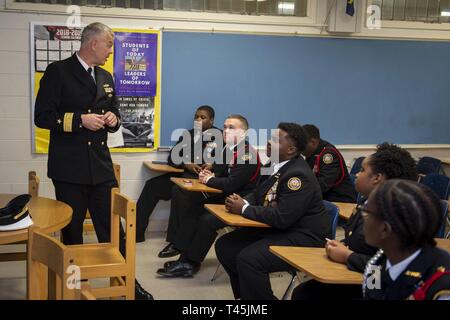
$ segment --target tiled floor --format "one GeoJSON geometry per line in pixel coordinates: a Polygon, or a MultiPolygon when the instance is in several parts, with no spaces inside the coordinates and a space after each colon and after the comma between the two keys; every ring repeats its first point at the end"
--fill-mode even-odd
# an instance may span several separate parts
{"type": "MultiPolygon", "coordinates": [[[[218,261],[215,255],[214,248],[211,249],[199,272],[194,278],[188,279],[174,278],[176,279],[169,279],[159,278],[156,274],[156,270],[162,266],[164,262],[171,259],[161,259],[157,257],[158,252],[166,245],[165,240],[165,234],[161,232],[148,233],[146,242],[137,244],[136,277],[143,287],[149,291],[157,299],[192,299],[196,300],[233,299],[233,297],[227,274],[220,268],[221,275],[213,282],[210,281],[218,265],[218,261]]],[[[25,262],[2,262],[0,265],[0,299],[25,299],[26,291],[25,262]]],[[[271,274],[272,287],[276,295],[281,298],[290,281],[290,275],[286,273],[271,274]]],[[[24,246],[9,246],[8,250],[23,248],[24,246]]],[[[95,236],[91,235],[86,237],[87,241],[95,240],[95,236]]],[[[6,252],[6,247],[0,246],[0,252],[6,252]]]]}

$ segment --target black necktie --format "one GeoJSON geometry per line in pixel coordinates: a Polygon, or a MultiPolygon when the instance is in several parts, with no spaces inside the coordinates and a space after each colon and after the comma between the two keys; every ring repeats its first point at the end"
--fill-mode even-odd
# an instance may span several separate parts
{"type": "Polygon", "coordinates": [[[93,70],[90,66],[87,70],[87,71],[89,75],[93,80],[95,83],[94,75],[93,77],[92,70],[93,70]]]}

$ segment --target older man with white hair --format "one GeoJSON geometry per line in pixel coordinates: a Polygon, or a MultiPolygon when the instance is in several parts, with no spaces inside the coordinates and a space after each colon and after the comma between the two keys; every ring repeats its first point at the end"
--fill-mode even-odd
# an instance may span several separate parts
{"type": "MultiPolygon", "coordinates": [[[[118,130],[121,124],[113,78],[110,73],[99,67],[104,64],[112,52],[114,36],[112,30],[106,25],[96,22],[85,27],[82,33],[80,50],[70,58],[49,64],[40,83],[40,87],[35,104],[34,120],[37,127],[51,130],[48,159],[48,176],[53,182],[57,199],[66,203],[72,207],[73,211],[72,221],[62,231],[64,244],[83,244],[82,230],[86,213],[89,208],[99,242],[110,242],[110,229],[111,189],[117,186],[110,153],[107,144],[107,134],[118,130]]],[[[152,299],[151,295],[136,282],[136,299],[152,299]]],[[[124,241],[121,241],[122,252],[124,241]]]]}

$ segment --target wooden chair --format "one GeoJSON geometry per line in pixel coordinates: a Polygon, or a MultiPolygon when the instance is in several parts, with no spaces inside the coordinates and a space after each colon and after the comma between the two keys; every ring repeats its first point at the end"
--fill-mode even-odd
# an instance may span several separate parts
{"type": "MultiPolygon", "coordinates": [[[[48,298],[77,299],[77,294],[74,289],[69,292],[66,283],[70,280],[66,272],[71,265],[79,267],[80,279],[85,280],[97,278],[110,278],[110,286],[102,288],[93,288],[89,291],[94,298],[113,298],[123,296],[127,299],[134,299],[135,287],[135,237],[136,203],[125,196],[118,193],[118,188],[113,188],[111,194],[112,198],[111,221],[111,243],[101,243],[66,246],[57,240],[43,234],[30,227],[30,237],[28,255],[28,289],[30,299],[45,299],[41,293],[45,291],[41,284],[41,265],[47,265],[49,269],[48,291],[48,298]],[[119,251],[119,230],[122,217],[126,222],[126,251],[125,258],[119,251]]],[[[87,298],[90,294],[85,294],[87,298]]]]}
{"type": "MultiPolygon", "coordinates": [[[[85,234],[89,232],[95,231],[94,230],[94,228],[92,220],[90,214],[89,209],[86,214],[85,221],[83,226],[83,230],[85,234]]],[[[116,179],[118,184],[119,189],[120,191],[120,165],[115,163],[113,163],[113,168],[115,176],[116,179]]]]}
{"type": "Polygon", "coordinates": [[[92,292],[92,288],[88,282],[84,282],[81,284],[80,299],[81,300],[96,300],[96,299],[92,292]]]}
{"type": "MultiPolygon", "coordinates": [[[[28,192],[32,197],[36,197],[38,196],[40,180],[35,171],[29,171],[28,174],[28,192]]],[[[26,261],[27,259],[26,252],[21,251],[23,252],[18,252],[0,253],[0,262],[21,261],[26,261]]],[[[18,242],[13,244],[7,244],[1,246],[7,246],[19,244],[24,244],[27,242],[23,241],[22,242],[18,242]]]]}
{"type": "Polygon", "coordinates": [[[40,180],[35,171],[29,171],[28,174],[28,193],[33,197],[38,197],[39,193],[39,188],[40,180]]]}

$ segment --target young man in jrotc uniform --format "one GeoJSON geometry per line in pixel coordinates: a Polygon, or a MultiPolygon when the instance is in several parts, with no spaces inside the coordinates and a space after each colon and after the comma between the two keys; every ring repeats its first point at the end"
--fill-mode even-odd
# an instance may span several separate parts
{"type": "Polygon", "coordinates": [[[306,158],[306,161],[314,172],[319,182],[323,195],[324,200],[335,202],[339,202],[356,203],[356,192],[348,172],[344,158],[335,146],[326,141],[321,139],[319,130],[315,125],[308,124],[303,126],[304,129],[308,135],[308,144],[303,154],[306,158]]]}
{"type": "MultiPolygon", "coordinates": [[[[113,79],[109,73],[98,66],[104,65],[112,50],[114,36],[110,28],[100,23],[92,23],[82,31],[80,50],[70,58],[50,64],[45,71],[36,100],[34,118],[36,126],[50,130],[50,141],[48,159],[48,177],[52,179],[55,189],[56,198],[70,205],[73,209],[72,222],[62,230],[64,244],[83,244],[82,231],[87,209],[90,211],[97,237],[99,242],[110,242],[111,189],[117,186],[110,154],[107,144],[107,133],[117,131],[120,126],[120,117],[113,79]]],[[[151,295],[136,283],[136,299],[152,299],[151,295]]],[[[120,249],[124,250],[123,231],[120,249]]]]}
{"type": "Polygon", "coordinates": [[[330,218],[324,206],[320,187],[313,173],[308,165],[300,155],[306,146],[307,140],[306,134],[300,125],[292,123],[279,123],[278,135],[274,136],[268,144],[269,152],[278,151],[279,159],[271,159],[275,162],[273,174],[263,182],[259,184],[255,191],[244,198],[238,195],[232,195],[225,200],[227,210],[247,218],[268,224],[272,228],[240,228],[223,236],[217,240],[215,246],[217,257],[229,275],[235,299],[259,299],[263,300],[276,299],[271,289],[269,273],[274,272],[289,271],[293,269],[289,264],[269,252],[269,245],[288,246],[323,247],[326,237],[330,237],[331,231],[331,225],[330,218]]]}
{"type": "MultiPolygon", "coordinates": [[[[148,225],[150,216],[159,201],[163,200],[167,201],[171,199],[171,190],[174,185],[170,178],[175,177],[197,178],[199,173],[205,166],[204,152],[212,157],[216,144],[214,137],[221,131],[213,126],[215,114],[213,107],[204,105],[197,108],[194,118],[194,128],[185,132],[186,136],[182,135],[169,154],[168,163],[172,166],[185,169],[185,173],[167,173],[147,180],[137,202],[136,238],[136,242],[141,242],[145,241],[145,231],[148,225]],[[185,154],[185,151],[191,151],[185,154]],[[198,154],[194,154],[196,150],[198,154]]],[[[169,257],[167,256],[163,255],[161,257],[169,257]]]]}
{"type": "Polygon", "coordinates": [[[225,121],[223,134],[226,145],[223,149],[223,163],[214,165],[211,170],[203,170],[199,175],[200,181],[210,187],[222,190],[223,194],[206,197],[200,193],[186,191],[176,186],[173,191],[171,216],[176,215],[180,225],[174,234],[168,234],[168,238],[173,244],[174,249],[182,254],[177,261],[166,262],[163,268],[156,271],[160,275],[166,277],[189,277],[198,272],[200,265],[214,242],[217,235],[217,230],[226,226],[222,221],[206,211],[202,206],[206,203],[223,203],[225,197],[236,192],[243,196],[251,192],[255,187],[259,177],[260,169],[260,162],[256,151],[248,143],[245,139],[248,123],[246,119],[239,115],[231,115],[225,121]]]}

